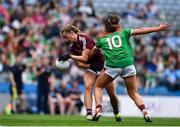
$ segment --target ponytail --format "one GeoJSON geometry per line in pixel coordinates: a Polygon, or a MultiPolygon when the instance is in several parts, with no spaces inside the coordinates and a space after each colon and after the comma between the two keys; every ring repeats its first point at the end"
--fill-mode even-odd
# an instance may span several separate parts
{"type": "Polygon", "coordinates": [[[103,22],[105,26],[105,30],[108,32],[114,32],[117,28],[119,25],[119,20],[120,20],[118,15],[112,14],[111,15],[107,15],[104,19],[103,22]]]}

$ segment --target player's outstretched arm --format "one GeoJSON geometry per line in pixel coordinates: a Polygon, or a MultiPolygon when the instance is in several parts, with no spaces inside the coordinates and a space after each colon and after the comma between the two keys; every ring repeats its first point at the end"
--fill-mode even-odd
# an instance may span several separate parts
{"type": "Polygon", "coordinates": [[[170,26],[170,24],[168,23],[162,23],[157,27],[151,27],[145,28],[133,29],[131,35],[137,35],[146,34],[154,32],[163,31],[169,28],[170,26]]]}

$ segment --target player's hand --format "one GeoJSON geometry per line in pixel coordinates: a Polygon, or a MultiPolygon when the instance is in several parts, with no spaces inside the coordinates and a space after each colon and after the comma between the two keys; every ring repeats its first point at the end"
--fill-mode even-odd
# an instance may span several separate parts
{"type": "Polygon", "coordinates": [[[70,54],[63,54],[65,55],[60,55],[58,59],[58,61],[66,61],[70,58],[70,54]]]}
{"type": "Polygon", "coordinates": [[[169,28],[170,26],[170,24],[168,23],[161,23],[159,26],[160,30],[165,30],[169,28]]]}

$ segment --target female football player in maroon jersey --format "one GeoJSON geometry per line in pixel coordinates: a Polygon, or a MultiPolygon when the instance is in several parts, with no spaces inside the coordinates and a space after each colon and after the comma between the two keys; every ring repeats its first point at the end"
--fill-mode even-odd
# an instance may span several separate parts
{"type": "MultiPolygon", "coordinates": [[[[85,69],[84,79],[85,89],[84,100],[87,113],[87,117],[85,117],[89,120],[92,120],[92,92],[93,86],[98,75],[98,71],[99,72],[103,70],[104,63],[104,59],[102,54],[100,50],[93,56],[90,58],[91,49],[95,46],[95,43],[92,38],[91,38],[83,33],[76,27],[72,25],[68,25],[61,31],[62,37],[72,44],[69,47],[71,54],[61,55],[58,60],[62,60],[65,61],[69,59],[70,58],[76,61],[77,65],[81,68],[85,69]]],[[[120,121],[122,120],[119,112],[118,100],[116,94],[115,96],[114,84],[113,86],[111,82],[108,86],[107,84],[106,90],[110,98],[111,104],[112,105],[116,121],[120,121]]]]}

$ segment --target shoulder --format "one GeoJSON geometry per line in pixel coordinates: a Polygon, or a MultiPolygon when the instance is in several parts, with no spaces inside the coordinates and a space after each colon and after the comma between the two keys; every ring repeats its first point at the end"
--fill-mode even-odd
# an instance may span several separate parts
{"type": "Polygon", "coordinates": [[[102,34],[100,35],[98,35],[98,39],[102,38],[106,35],[102,34]]]}
{"type": "Polygon", "coordinates": [[[79,36],[86,39],[86,41],[94,41],[93,38],[88,35],[81,35],[79,36]]]}
{"type": "Polygon", "coordinates": [[[132,33],[132,29],[130,28],[126,28],[122,30],[122,33],[126,33],[131,34],[132,33]]]}
{"type": "Polygon", "coordinates": [[[92,37],[88,36],[89,35],[85,35],[83,34],[84,35],[79,34],[81,35],[77,35],[79,36],[78,39],[80,41],[86,44],[92,43],[96,43],[95,42],[92,37]]]}
{"type": "Polygon", "coordinates": [[[98,36],[99,39],[103,38],[109,34],[111,33],[105,32],[99,35],[98,36]]]}

